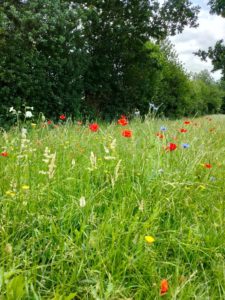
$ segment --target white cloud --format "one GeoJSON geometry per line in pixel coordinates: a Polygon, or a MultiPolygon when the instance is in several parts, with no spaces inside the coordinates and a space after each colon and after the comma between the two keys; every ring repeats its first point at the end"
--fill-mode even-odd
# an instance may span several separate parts
{"type": "MultiPolygon", "coordinates": [[[[217,40],[221,39],[225,39],[225,19],[221,17],[214,15],[210,15],[206,9],[202,9],[199,14],[199,21],[198,19],[199,27],[197,28],[186,28],[183,33],[170,38],[171,42],[173,43],[181,61],[184,65],[188,71],[194,72],[198,72],[204,69],[212,70],[212,65],[210,61],[204,62],[200,60],[201,59],[192,53],[199,50],[199,49],[206,50],[209,46],[213,46],[217,40]]],[[[220,72],[211,73],[215,79],[220,79],[220,72]]],[[[203,7],[205,8],[205,1],[201,1],[203,7]]],[[[201,4],[199,0],[197,4],[201,4]]]]}

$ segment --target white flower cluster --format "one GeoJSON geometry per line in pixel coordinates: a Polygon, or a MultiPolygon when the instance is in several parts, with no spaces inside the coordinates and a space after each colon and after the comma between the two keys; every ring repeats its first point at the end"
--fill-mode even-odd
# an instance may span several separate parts
{"type": "Polygon", "coordinates": [[[46,163],[48,166],[48,171],[42,171],[44,170],[39,171],[39,175],[40,174],[48,175],[49,179],[52,179],[54,177],[56,166],[55,162],[56,160],[56,153],[51,153],[48,147],[46,147],[44,153],[44,159],[41,160],[46,163]]]}

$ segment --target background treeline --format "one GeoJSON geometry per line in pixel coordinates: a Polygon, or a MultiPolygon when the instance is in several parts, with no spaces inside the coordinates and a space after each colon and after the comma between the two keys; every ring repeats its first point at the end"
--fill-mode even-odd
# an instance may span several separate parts
{"type": "Polygon", "coordinates": [[[205,71],[195,75],[187,74],[166,37],[182,32],[185,26],[196,27],[197,21],[198,7],[193,6],[189,0],[169,0],[160,5],[158,1],[138,0],[112,0],[78,1],[56,0],[6,0],[0,2],[0,118],[3,123],[11,106],[18,110],[24,105],[33,106],[35,111],[44,113],[48,118],[57,118],[62,113],[75,117],[101,118],[110,120],[120,114],[131,114],[137,108],[143,116],[149,111],[149,103],[153,103],[156,107],[160,107],[158,113],[168,117],[178,117],[183,115],[216,113],[225,110],[225,83],[222,81],[218,83],[205,71]]]}

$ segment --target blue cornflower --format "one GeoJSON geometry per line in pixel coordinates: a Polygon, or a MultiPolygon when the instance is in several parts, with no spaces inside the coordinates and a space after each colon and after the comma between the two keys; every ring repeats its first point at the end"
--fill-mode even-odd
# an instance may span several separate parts
{"type": "Polygon", "coordinates": [[[216,180],[217,179],[213,176],[211,176],[210,179],[211,182],[215,182],[216,180]]]}
{"type": "Polygon", "coordinates": [[[183,143],[182,146],[185,150],[186,149],[190,147],[191,146],[187,143],[183,143]]]}
{"type": "Polygon", "coordinates": [[[162,131],[166,131],[168,129],[164,126],[161,126],[160,129],[162,131]]]}

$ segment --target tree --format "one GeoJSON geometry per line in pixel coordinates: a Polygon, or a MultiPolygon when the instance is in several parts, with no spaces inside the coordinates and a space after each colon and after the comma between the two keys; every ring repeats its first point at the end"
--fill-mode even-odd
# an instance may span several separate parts
{"type": "Polygon", "coordinates": [[[107,118],[111,118],[120,113],[129,113],[135,108],[140,109],[143,115],[148,109],[148,104],[154,96],[163,66],[164,60],[156,43],[164,40],[167,36],[182,32],[185,26],[197,27],[197,15],[199,8],[192,5],[189,0],[166,0],[161,6],[158,0],[79,0],[75,1],[63,0],[6,0],[0,2],[0,77],[0,94],[2,107],[16,106],[18,109],[24,103],[35,108],[52,118],[62,112],[75,115],[79,113],[107,118]]]}
{"type": "MultiPolygon", "coordinates": [[[[225,79],[225,46],[223,40],[219,40],[215,45],[214,47],[209,47],[208,51],[204,51],[200,50],[196,53],[194,53],[202,58],[202,60],[207,60],[205,59],[210,58],[212,60],[213,68],[214,66],[213,71],[221,70],[223,78],[225,79]]],[[[225,17],[225,1],[223,0],[210,0],[208,4],[209,4],[211,8],[210,13],[219,15],[223,17],[225,17]]]]}
{"type": "Polygon", "coordinates": [[[63,112],[72,113],[76,113],[80,105],[83,89],[83,80],[82,75],[87,63],[83,49],[84,40],[81,33],[82,29],[80,25],[83,17],[83,11],[79,5],[71,4],[71,1],[49,0],[41,0],[37,1],[33,0],[21,1],[6,0],[0,3],[0,87],[1,108],[12,106],[19,108],[24,104],[34,107],[37,111],[41,111],[51,117],[58,115],[63,112]]]}
{"type": "Polygon", "coordinates": [[[129,113],[135,108],[141,108],[143,114],[147,111],[149,102],[154,93],[154,86],[149,84],[151,77],[154,83],[154,72],[158,72],[161,67],[156,48],[146,48],[146,43],[153,39],[162,40],[168,35],[172,35],[182,31],[185,26],[196,26],[198,7],[193,7],[190,1],[180,0],[165,1],[161,7],[159,1],[139,0],[118,1],[120,0],[104,1],[96,0],[94,1],[80,1],[89,11],[87,19],[84,25],[85,36],[87,41],[90,64],[88,69],[84,76],[86,109],[91,108],[96,114],[107,118],[113,117],[117,113],[129,113]]]}
{"type": "Polygon", "coordinates": [[[192,83],[192,91],[193,93],[192,98],[194,101],[193,106],[195,110],[196,113],[204,114],[208,114],[217,113],[220,111],[222,105],[224,94],[224,92],[221,87],[219,83],[214,80],[211,75],[207,70],[204,70],[199,73],[194,75],[192,83]]]}

